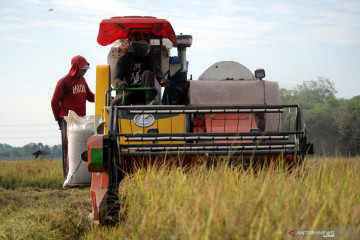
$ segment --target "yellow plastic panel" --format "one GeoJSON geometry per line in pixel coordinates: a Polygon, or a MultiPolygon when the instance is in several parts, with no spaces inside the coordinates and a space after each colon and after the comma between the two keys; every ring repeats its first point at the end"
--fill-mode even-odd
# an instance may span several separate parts
{"type": "Polygon", "coordinates": [[[95,96],[95,116],[101,116],[101,112],[103,108],[105,105],[105,92],[107,91],[108,87],[109,69],[109,65],[97,65],[96,68],[96,77],[95,96]]]}
{"type": "Polygon", "coordinates": [[[109,121],[110,107],[104,107],[103,110],[102,114],[103,114],[102,118],[103,117],[105,121],[104,125],[105,123],[104,129],[104,133],[107,134],[108,132],[109,121]]]}
{"type": "MultiPolygon", "coordinates": [[[[132,134],[147,133],[149,128],[158,128],[159,133],[185,133],[185,114],[180,114],[178,115],[174,115],[170,117],[166,118],[157,119],[155,115],[155,122],[151,126],[147,127],[140,127],[135,124],[134,120],[124,119],[119,119],[119,129],[121,133],[127,134],[132,134]]],[[[158,143],[166,144],[169,143],[184,143],[184,141],[159,141],[158,143]]],[[[135,144],[137,143],[148,144],[153,142],[149,142],[143,141],[145,142],[130,142],[130,144],[135,144]]],[[[120,140],[121,144],[125,144],[123,137],[120,140]]]]}

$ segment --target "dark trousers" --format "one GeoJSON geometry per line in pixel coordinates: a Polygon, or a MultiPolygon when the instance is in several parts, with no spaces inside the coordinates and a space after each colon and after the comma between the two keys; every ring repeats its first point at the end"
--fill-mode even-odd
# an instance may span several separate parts
{"type": "MultiPolygon", "coordinates": [[[[123,103],[124,105],[139,104],[147,104],[153,100],[157,94],[158,93],[154,90],[146,90],[144,91],[140,90],[137,90],[133,91],[125,91],[124,94],[124,98],[123,95],[123,91],[122,91],[118,94],[116,96],[112,102],[112,105],[123,103]],[[124,104],[123,101],[123,97],[124,99],[124,104]]],[[[145,71],[144,71],[140,82],[139,85],[132,85],[129,87],[149,87],[154,88],[155,84],[154,79],[154,75],[152,71],[148,70],[147,70],[145,71]]]]}
{"type": "Polygon", "coordinates": [[[60,118],[59,120],[59,124],[61,131],[62,149],[62,158],[63,174],[64,180],[66,180],[68,171],[68,149],[67,130],[67,124],[64,118],[60,118]]]}

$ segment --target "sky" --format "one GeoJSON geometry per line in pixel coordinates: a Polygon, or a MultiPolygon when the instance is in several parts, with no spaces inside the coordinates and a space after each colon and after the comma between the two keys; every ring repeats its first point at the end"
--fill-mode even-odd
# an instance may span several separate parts
{"type": "MultiPolygon", "coordinates": [[[[266,80],[277,81],[281,88],[292,89],[306,80],[316,80],[320,77],[325,77],[334,83],[338,98],[349,99],[360,94],[360,13],[360,0],[299,0],[295,1],[279,0],[216,0],[210,1],[188,0],[154,0],[150,1],[140,0],[125,1],[121,0],[0,0],[0,142],[16,147],[39,142],[49,145],[61,144],[61,135],[53,116],[50,103],[57,81],[68,73],[72,56],[81,55],[87,59],[92,68],[86,73],[85,77],[91,90],[95,92],[95,66],[107,64],[107,55],[111,46],[101,46],[96,42],[100,20],[116,16],[151,16],[167,19],[172,25],[176,34],[188,34],[193,36],[193,44],[187,51],[187,59],[189,63],[189,72],[195,80],[210,66],[219,61],[237,61],[253,71],[258,68],[264,68],[266,72],[266,80]]],[[[87,115],[94,115],[94,103],[87,103],[87,115]]]]}

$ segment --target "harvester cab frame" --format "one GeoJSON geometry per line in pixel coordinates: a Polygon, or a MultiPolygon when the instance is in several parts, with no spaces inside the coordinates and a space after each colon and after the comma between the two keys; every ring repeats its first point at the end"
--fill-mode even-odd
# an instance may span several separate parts
{"type": "Polygon", "coordinates": [[[95,111],[95,126],[101,123],[104,127],[88,140],[88,168],[92,175],[91,189],[92,205],[91,219],[102,223],[113,216],[117,206],[117,194],[119,185],[126,174],[132,172],[136,167],[166,161],[181,161],[181,166],[191,166],[203,161],[215,161],[222,157],[247,164],[266,164],[283,161],[295,165],[300,164],[312,149],[306,138],[306,127],[302,113],[301,104],[293,105],[281,105],[278,82],[264,80],[265,74],[264,69],[257,69],[254,74],[246,67],[236,62],[230,61],[219,62],[212,65],[194,82],[187,79],[187,68],[186,49],[192,45],[192,35],[176,35],[168,20],[151,17],[116,17],[103,20],[100,24],[98,43],[104,46],[111,44],[117,40],[126,40],[132,31],[145,31],[151,39],[151,49],[160,62],[163,73],[167,73],[168,78],[176,77],[177,84],[187,100],[180,104],[168,104],[155,106],[139,105],[110,105],[112,92],[117,91],[112,87],[113,78],[112,67],[117,58],[123,54],[122,50],[115,53],[110,51],[107,65],[96,66],[95,111]],[[177,61],[172,62],[168,52],[171,47],[177,47],[177,61]],[[168,44],[162,44],[166,40],[168,44]]]}

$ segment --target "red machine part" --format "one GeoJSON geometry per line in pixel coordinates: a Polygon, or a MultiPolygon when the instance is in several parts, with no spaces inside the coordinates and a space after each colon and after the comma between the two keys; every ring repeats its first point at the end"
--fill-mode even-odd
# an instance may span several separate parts
{"type": "Polygon", "coordinates": [[[88,156],[88,171],[91,172],[101,172],[105,171],[106,165],[106,161],[104,161],[104,150],[103,146],[104,142],[104,135],[92,135],[88,140],[88,146],[87,150],[88,156]]]}
{"type": "Polygon", "coordinates": [[[257,128],[257,119],[254,114],[248,113],[215,113],[213,114],[205,114],[205,118],[206,130],[208,132],[250,132],[251,129],[257,128]]]}
{"type": "Polygon", "coordinates": [[[92,205],[92,209],[91,218],[95,221],[100,221],[102,217],[100,213],[108,212],[105,210],[99,210],[102,209],[107,208],[107,195],[109,183],[109,176],[107,168],[107,162],[104,158],[104,135],[93,135],[88,140],[88,168],[89,172],[92,172],[91,191],[92,205]]]}
{"type": "MultiPolygon", "coordinates": [[[[91,187],[92,209],[91,218],[95,221],[99,221],[101,216],[100,216],[100,209],[103,208],[107,208],[107,200],[106,196],[108,191],[109,179],[109,177],[108,172],[99,172],[95,173],[95,171],[92,175],[91,187]]],[[[108,212],[106,211],[101,211],[102,212],[108,212]]]]}
{"type": "Polygon", "coordinates": [[[258,118],[254,114],[248,113],[215,113],[213,114],[205,114],[204,117],[195,119],[193,121],[193,132],[217,132],[221,133],[224,132],[249,132],[253,129],[257,129],[259,127],[257,126],[258,118]]]}
{"type": "Polygon", "coordinates": [[[147,16],[143,17],[133,16],[127,16],[125,17],[113,17],[109,19],[105,19],[101,21],[97,40],[100,45],[105,46],[114,42],[119,39],[127,39],[131,31],[140,31],[144,32],[148,34],[150,33],[158,37],[167,38],[176,46],[177,42],[175,33],[171,25],[167,20],[163,19],[158,19],[154,17],[147,16]]]}

